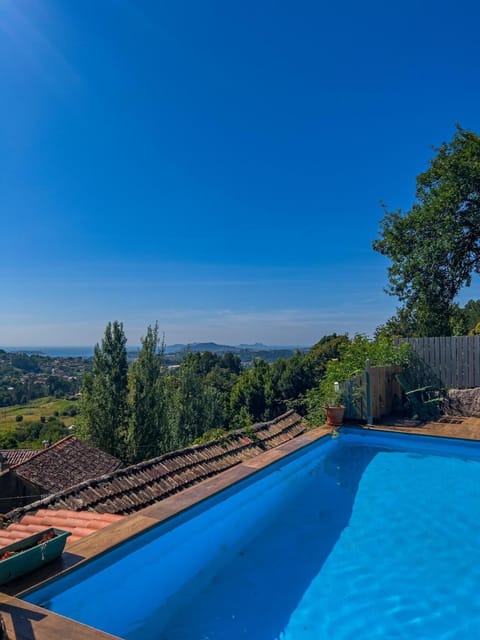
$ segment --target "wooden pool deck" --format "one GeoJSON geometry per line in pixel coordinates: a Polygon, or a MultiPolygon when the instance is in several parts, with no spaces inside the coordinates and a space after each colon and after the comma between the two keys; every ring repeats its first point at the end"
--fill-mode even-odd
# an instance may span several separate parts
{"type": "MultiPolygon", "coordinates": [[[[62,575],[73,567],[84,563],[174,516],[181,511],[194,505],[252,475],[271,464],[301,449],[331,433],[331,427],[322,426],[307,432],[283,444],[231,468],[216,476],[201,482],[121,520],[71,545],[61,558],[31,575],[0,587],[0,611],[5,623],[9,640],[90,640],[120,640],[116,636],[94,629],[21,600],[22,593],[54,577],[62,575]]],[[[471,440],[480,440],[480,418],[445,417],[435,422],[423,423],[405,420],[386,420],[376,426],[363,426],[364,430],[378,430],[471,440]]]]}
{"type": "Polygon", "coordinates": [[[402,419],[385,419],[380,424],[362,428],[367,429],[409,433],[414,434],[471,440],[480,440],[480,418],[473,417],[443,416],[439,420],[424,423],[417,421],[402,419]]]}

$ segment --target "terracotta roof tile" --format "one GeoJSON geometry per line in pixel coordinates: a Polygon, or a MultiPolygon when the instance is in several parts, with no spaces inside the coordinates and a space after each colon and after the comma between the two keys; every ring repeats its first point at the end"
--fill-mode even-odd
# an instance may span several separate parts
{"type": "Polygon", "coordinates": [[[20,522],[13,523],[5,529],[0,531],[0,547],[22,539],[47,528],[54,527],[62,530],[69,531],[73,534],[67,538],[67,545],[89,535],[123,518],[123,516],[108,514],[104,516],[93,512],[72,511],[61,509],[57,510],[45,509],[39,509],[37,513],[24,516],[20,522]]]}
{"type": "Polygon", "coordinates": [[[231,432],[222,440],[168,453],[162,456],[92,479],[77,484],[55,494],[26,506],[12,511],[5,515],[5,522],[12,522],[29,513],[34,513],[45,506],[48,510],[73,510],[81,513],[87,511],[102,514],[129,514],[137,511],[202,480],[215,475],[260,453],[303,433],[304,428],[300,415],[290,411],[272,421],[255,425],[246,432],[242,430],[231,432]]]}
{"type": "Polygon", "coordinates": [[[25,449],[0,449],[0,455],[6,462],[10,466],[12,466],[23,463],[38,453],[39,453],[39,450],[25,449]]]}
{"type": "Polygon", "coordinates": [[[83,481],[112,472],[120,466],[120,460],[78,439],[74,436],[68,436],[48,448],[35,452],[35,456],[10,468],[18,476],[36,485],[45,491],[51,493],[55,493],[83,481]]]}

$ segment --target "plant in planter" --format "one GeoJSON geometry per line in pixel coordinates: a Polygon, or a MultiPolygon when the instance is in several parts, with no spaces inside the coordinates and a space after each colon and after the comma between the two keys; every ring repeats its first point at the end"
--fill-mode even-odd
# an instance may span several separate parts
{"type": "Polygon", "coordinates": [[[61,530],[51,527],[9,545],[0,548],[0,585],[10,581],[34,570],[40,567],[44,564],[52,561],[59,557],[63,551],[67,537],[72,534],[68,531],[61,530]]]}
{"type": "Polygon", "coordinates": [[[333,427],[342,425],[345,407],[342,401],[343,395],[340,391],[340,387],[339,383],[333,383],[323,380],[318,387],[310,389],[306,395],[307,417],[307,421],[311,426],[316,427],[326,423],[328,425],[333,427]]]}
{"type": "Polygon", "coordinates": [[[337,427],[342,425],[345,411],[345,406],[342,402],[342,394],[340,390],[340,386],[338,382],[334,382],[332,393],[328,395],[325,399],[324,409],[326,418],[326,424],[329,426],[337,427]]]}

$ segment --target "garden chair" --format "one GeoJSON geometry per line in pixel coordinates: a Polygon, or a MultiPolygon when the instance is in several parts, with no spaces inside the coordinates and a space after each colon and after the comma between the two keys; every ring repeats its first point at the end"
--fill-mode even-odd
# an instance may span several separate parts
{"type": "Polygon", "coordinates": [[[445,389],[430,385],[414,388],[408,378],[405,372],[396,374],[396,378],[403,390],[406,398],[412,409],[414,419],[425,421],[434,420],[440,416],[443,410],[446,396],[445,389]]]}

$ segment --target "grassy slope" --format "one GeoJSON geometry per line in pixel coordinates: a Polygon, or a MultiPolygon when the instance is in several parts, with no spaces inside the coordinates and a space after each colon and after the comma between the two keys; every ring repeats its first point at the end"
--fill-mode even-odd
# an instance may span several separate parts
{"type": "Polygon", "coordinates": [[[0,407],[0,432],[12,431],[23,424],[40,420],[41,415],[47,418],[54,415],[55,410],[59,412],[59,420],[63,421],[67,427],[76,423],[77,416],[62,415],[63,411],[67,411],[72,407],[78,408],[78,402],[74,402],[64,399],[57,399],[49,397],[34,400],[25,405],[17,405],[6,407],[0,407]],[[16,422],[16,415],[23,415],[23,422],[16,422]]]}

